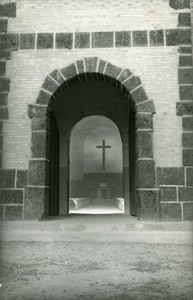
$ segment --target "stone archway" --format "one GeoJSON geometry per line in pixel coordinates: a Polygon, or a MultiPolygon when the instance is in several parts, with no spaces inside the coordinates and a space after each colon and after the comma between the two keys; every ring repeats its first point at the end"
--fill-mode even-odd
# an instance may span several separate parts
{"type": "Polygon", "coordinates": [[[125,96],[125,101],[130,101],[135,111],[136,133],[136,179],[137,183],[136,187],[137,197],[137,215],[139,220],[159,220],[159,191],[156,187],[155,164],[153,157],[153,143],[152,139],[153,127],[153,115],[155,112],[153,101],[148,99],[147,95],[142,85],[140,78],[132,74],[130,70],[119,68],[101,59],[95,57],[93,58],[85,58],[70,65],[61,70],[55,70],[47,76],[35,104],[28,107],[28,114],[32,121],[31,125],[32,133],[32,156],[29,162],[28,179],[28,185],[25,190],[24,219],[40,219],[48,216],[49,206],[49,146],[49,128],[50,112],[56,100],[58,94],[64,94],[66,90],[75,83],[88,80],[94,78],[100,81],[105,81],[120,89],[125,96]]]}

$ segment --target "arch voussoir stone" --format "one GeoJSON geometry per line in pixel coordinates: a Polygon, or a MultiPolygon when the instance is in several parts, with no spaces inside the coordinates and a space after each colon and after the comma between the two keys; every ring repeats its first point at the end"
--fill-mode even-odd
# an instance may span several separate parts
{"type": "Polygon", "coordinates": [[[137,87],[141,85],[141,81],[139,77],[137,76],[131,76],[129,79],[122,83],[125,88],[130,92],[133,92],[131,91],[137,88],[137,87]]]}
{"type": "Polygon", "coordinates": [[[117,78],[121,72],[122,70],[122,68],[120,68],[110,63],[107,63],[106,70],[105,68],[105,72],[104,74],[108,76],[114,78],[112,79],[117,79],[117,78]]]}
{"type": "Polygon", "coordinates": [[[77,62],[76,60],[76,65],[78,72],[78,76],[81,83],[81,81],[85,82],[87,78],[86,77],[84,66],[84,64],[83,60],[79,60],[77,62]]]}
{"type": "Polygon", "coordinates": [[[85,75],[87,80],[98,78],[96,76],[96,71],[97,67],[98,59],[97,57],[86,57],[88,58],[84,58],[85,66],[85,70],[86,74],[85,75]]]}
{"type": "Polygon", "coordinates": [[[103,74],[106,66],[107,62],[101,59],[99,59],[98,71],[96,71],[100,74],[103,74]]]}
{"type": "Polygon", "coordinates": [[[74,84],[75,83],[79,82],[78,75],[76,67],[74,63],[70,64],[70,65],[66,67],[61,70],[60,71],[66,80],[67,82],[67,86],[70,86],[74,84]]]}
{"type": "Polygon", "coordinates": [[[97,72],[97,76],[98,80],[102,81],[106,81],[105,80],[104,74],[103,76],[107,63],[107,62],[101,59],[99,59],[98,67],[97,72]]]}
{"type": "Polygon", "coordinates": [[[85,59],[84,57],[86,73],[96,73],[98,58],[96,57],[86,57],[85,59]]]}
{"type": "Polygon", "coordinates": [[[129,69],[124,69],[123,71],[118,78],[118,79],[121,83],[126,80],[130,78],[133,74],[129,69]]]}
{"type": "Polygon", "coordinates": [[[39,94],[37,99],[37,103],[43,105],[48,105],[50,100],[53,95],[54,94],[51,94],[43,90],[41,90],[39,94]]]}
{"type": "Polygon", "coordinates": [[[47,76],[42,86],[43,89],[51,93],[52,94],[58,89],[59,85],[59,84],[54,81],[53,78],[52,78],[49,76],[47,76]]]}
{"type": "Polygon", "coordinates": [[[117,67],[114,65],[110,63],[107,63],[106,68],[104,73],[105,77],[105,80],[108,82],[113,83],[111,84],[116,85],[117,78],[121,72],[122,70],[122,69],[117,67]]]}
{"type": "Polygon", "coordinates": [[[65,81],[65,80],[61,75],[57,69],[55,70],[48,75],[53,78],[57,83],[58,81],[58,85],[60,85],[64,83],[65,81]]]}
{"type": "Polygon", "coordinates": [[[144,101],[148,100],[148,97],[143,87],[141,86],[140,86],[133,91],[131,91],[131,94],[133,99],[135,103],[136,104],[140,103],[144,101]]]}

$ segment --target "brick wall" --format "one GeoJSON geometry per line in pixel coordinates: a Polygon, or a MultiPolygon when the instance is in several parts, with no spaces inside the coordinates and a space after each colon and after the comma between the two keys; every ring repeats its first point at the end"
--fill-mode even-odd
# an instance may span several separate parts
{"type": "MultiPolygon", "coordinates": [[[[21,50],[12,52],[12,59],[7,64],[7,74],[11,81],[9,97],[9,109],[10,119],[5,122],[4,131],[6,138],[4,142],[4,168],[27,168],[30,152],[29,144],[30,138],[30,124],[27,115],[27,103],[35,103],[40,88],[47,74],[56,68],[62,68],[73,62],[86,56],[97,56],[123,68],[128,68],[136,75],[140,76],[149,98],[153,99],[156,107],[156,115],[154,119],[154,149],[155,159],[158,166],[178,166],[182,165],[181,146],[181,120],[176,116],[175,105],[179,98],[177,77],[178,57],[178,47],[156,47],[125,47],[114,48],[76,49],[34,50],[21,50]],[[22,120],[18,127],[18,119],[22,120]],[[49,65],[46,58],[49,57],[49,65]]],[[[22,0],[17,2],[17,17],[9,20],[8,25],[8,32],[17,34],[26,33],[49,32],[53,33],[62,32],[71,32],[73,35],[78,32],[133,30],[149,30],[177,28],[179,12],[169,7],[168,0],[142,1],[97,1],[94,5],[93,1],[26,1],[22,0]],[[93,18],[97,13],[97,19],[93,18]]]]}

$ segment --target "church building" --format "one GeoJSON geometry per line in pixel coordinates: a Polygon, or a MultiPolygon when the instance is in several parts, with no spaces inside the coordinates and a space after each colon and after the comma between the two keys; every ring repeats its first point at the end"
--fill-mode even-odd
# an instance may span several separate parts
{"type": "Polygon", "coordinates": [[[5,221],[20,220],[44,220],[52,216],[64,216],[75,213],[87,213],[90,207],[104,207],[104,213],[118,213],[134,217],[140,221],[169,221],[174,222],[193,221],[193,72],[192,43],[193,3],[189,0],[105,0],[0,0],[0,219],[5,221]]]}

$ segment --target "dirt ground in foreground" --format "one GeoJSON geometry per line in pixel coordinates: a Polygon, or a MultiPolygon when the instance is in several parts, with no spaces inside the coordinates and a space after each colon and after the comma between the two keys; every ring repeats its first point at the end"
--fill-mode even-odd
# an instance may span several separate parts
{"type": "Polygon", "coordinates": [[[66,242],[1,242],[1,280],[0,299],[3,300],[11,299],[18,300],[24,299],[28,300],[55,299],[80,299],[87,300],[94,299],[98,300],[111,299],[156,300],[154,299],[180,300],[193,299],[193,262],[192,247],[188,245],[158,244],[133,244],[126,242],[99,242],[97,241],[66,242]]]}

